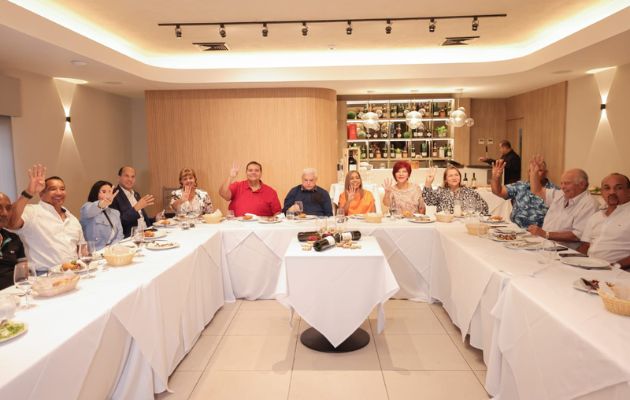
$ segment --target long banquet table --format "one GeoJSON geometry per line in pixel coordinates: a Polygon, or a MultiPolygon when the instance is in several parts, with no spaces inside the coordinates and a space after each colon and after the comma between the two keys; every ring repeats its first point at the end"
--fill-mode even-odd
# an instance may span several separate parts
{"type": "MultiPolygon", "coordinates": [[[[314,230],[316,221],[284,221],[278,224],[230,221],[215,225],[201,225],[188,231],[173,229],[168,238],[183,244],[180,248],[159,253],[146,253],[144,261],[126,268],[112,268],[92,280],[81,280],[79,290],[57,298],[37,300],[38,306],[31,310],[18,312],[16,319],[29,323],[29,332],[23,337],[0,346],[0,398],[90,398],[146,398],[167,389],[167,378],[194,343],[203,328],[223,302],[241,298],[273,298],[284,254],[297,231],[314,230]],[[66,374],[69,365],[76,369],[76,374],[66,374]]],[[[595,277],[604,280],[628,280],[628,274],[618,270],[592,272],[562,265],[557,260],[548,266],[539,264],[533,252],[507,249],[500,243],[468,235],[462,222],[417,224],[402,220],[372,224],[354,220],[345,226],[376,238],[401,289],[395,296],[423,301],[440,300],[465,339],[469,334],[471,345],[484,350],[484,360],[488,368],[486,389],[499,399],[615,399],[630,398],[630,319],[607,313],[596,296],[576,291],[570,286],[578,276],[595,277]]]]}

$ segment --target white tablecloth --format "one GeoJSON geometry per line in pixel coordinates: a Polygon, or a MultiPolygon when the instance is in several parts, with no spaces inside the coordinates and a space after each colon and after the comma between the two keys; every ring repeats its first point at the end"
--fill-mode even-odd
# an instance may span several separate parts
{"type": "Polygon", "coordinates": [[[292,239],[285,254],[283,269],[278,280],[277,295],[280,302],[293,309],[313,327],[325,336],[335,348],[351,335],[365,320],[375,306],[379,305],[378,322],[378,333],[382,331],[384,324],[383,304],[398,290],[398,285],[375,238],[365,236],[359,242],[363,248],[355,249],[334,248],[322,252],[310,251],[303,251],[296,238],[292,239]]]}
{"type": "Polygon", "coordinates": [[[52,399],[89,398],[153,398],[153,394],[166,390],[168,377],[185,354],[191,349],[200,333],[223,302],[223,293],[220,263],[220,235],[209,232],[199,233],[173,231],[168,238],[181,244],[180,248],[158,252],[144,251],[146,257],[136,259],[132,265],[99,272],[96,279],[79,281],[79,290],[58,297],[36,300],[37,306],[28,310],[18,311],[15,319],[28,323],[29,331],[25,336],[0,346],[0,399],[41,398],[52,399]]]}
{"type": "Polygon", "coordinates": [[[478,188],[477,191],[483,199],[487,202],[489,209],[489,213],[492,215],[498,215],[503,217],[505,221],[510,221],[511,214],[512,210],[512,204],[510,200],[507,200],[493,194],[490,188],[485,187],[483,188],[478,188]]]}

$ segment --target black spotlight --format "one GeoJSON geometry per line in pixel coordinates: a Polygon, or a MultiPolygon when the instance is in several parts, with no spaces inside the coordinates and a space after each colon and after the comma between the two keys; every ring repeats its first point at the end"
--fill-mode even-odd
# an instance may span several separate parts
{"type": "Polygon", "coordinates": [[[353,30],[351,21],[348,21],[347,24],[346,33],[347,35],[351,35],[353,30]]]}
{"type": "Polygon", "coordinates": [[[222,38],[225,38],[226,36],[226,32],[224,24],[220,24],[219,33],[222,38]]]}
{"type": "Polygon", "coordinates": [[[385,29],[385,33],[387,34],[391,34],[392,28],[391,19],[390,21],[388,18],[386,27],[385,29]]]}
{"type": "Polygon", "coordinates": [[[267,37],[268,35],[268,31],[269,33],[267,26],[267,24],[265,23],[263,23],[262,34],[263,37],[267,37]]]}
{"type": "Polygon", "coordinates": [[[182,30],[180,26],[181,25],[176,25],[175,30],[176,39],[177,38],[181,38],[182,36],[182,30]]]}
{"type": "Polygon", "coordinates": [[[429,28],[429,32],[433,33],[434,32],[435,32],[436,27],[436,23],[434,18],[431,18],[430,21],[429,28]]]}
{"type": "Polygon", "coordinates": [[[303,22],[302,24],[303,26],[301,30],[303,36],[307,36],[308,34],[308,28],[306,22],[303,22]]]}
{"type": "Polygon", "coordinates": [[[473,31],[477,31],[479,26],[479,22],[478,17],[474,17],[472,23],[472,29],[473,31]]]}

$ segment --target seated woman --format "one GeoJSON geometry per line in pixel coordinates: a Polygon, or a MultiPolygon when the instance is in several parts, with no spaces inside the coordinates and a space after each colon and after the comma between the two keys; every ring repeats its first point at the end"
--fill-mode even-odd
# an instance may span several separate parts
{"type": "Polygon", "coordinates": [[[82,205],[80,212],[80,222],[83,232],[86,241],[94,241],[97,250],[117,242],[123,239],[123,229],[121,223],[119,211],[109,207],[117,193],[112,193],[113,186],[110,182],[104,181],[97,181],[92,187],[89,193],[87,202],[82,205]]]}
{"type": "Polygon", "coordinates": [[[350,171],[346,177],[345,182],[345,187],[344,192],[340,195],[338,207],[344,210],[345,215],[363,214],[375,211],[375,207],[374,198],[371,192],[363,189],[361,175],[356,171],[350,171]]]}
{"type": "Polygon", "coordinates": [[[392,174],[395,180],[395,185],[390,177],[386,179],[383,185],[385,192],[383,203],[392,210],[396,209],[404,216],[408,217],[416,213],[424,214],[426,210],[422,194],[422,189],[416,184],[409,182],[409,178],[412,170],[410,162],[405,161],[397,161],[393,167],[392,174]]]}
{"type": "Polygon", "coordinates": [[[204,191],[197,188],[197,178],[193,169],[185,168],[180,171],[179,176],[180,189],[171,192],[171,197],[170,206],[173,211],[186,213],[193,211],[198,211],[202,213],[211,213],[214,211],[212,202],[207,192],[204,191]]]}
{"type": "Polygon", "coordinates": [[[423,193],[424,198],[427,205],[435,205],[438,212],[454,213],[454,201],[459,199],[462,203],[462,210],[469,211],[478,212],[485,215],[489,212],[488,205],[475,190],[461,185],[461,174],[459,170],[453,166],[449,165],[445,170],[443,178],[444,182],[443,186],[434,190],[431,186],[435,178],[436,168],[432,168],[429,172],[426,178],[423,193]]]}

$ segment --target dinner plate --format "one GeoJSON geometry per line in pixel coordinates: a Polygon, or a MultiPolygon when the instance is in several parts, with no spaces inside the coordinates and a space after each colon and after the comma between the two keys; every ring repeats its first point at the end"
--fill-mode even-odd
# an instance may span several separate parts
{"type": "Polygon", "coordinates": [[[158,231],[151,231],[149,232],[153,232],[153,236],[145,237],[144,240],[145,242],[150,241],[151,241],[165,237],[168,234],[164,231],[158,231]]]}
{"type": "Polygon", "coordinates": [[[560,260],[563,264],[584,268],[593,269],[601,269],[610,268],[610,264],[606,261],[602,259],[587,257],[565,257],[560,260]]]}
{"type": "Polygon", "coordinates": [[[518,241],[521,240],[517,238],[513,239],[506,239],[502,238],[492,235],[491,238],[493,241],[502,242],[511,242],[518,241]]]}
{"type": "Polygon", "coordinates": [[[302,217],[298,216],[295,217],[295,220],[312,220],[317,218],[317,216],[313,215],[306,215],[302,217]]]}
{"type": "Polygon", "coordinates": [[[169,223],[165,224],[164,223],[160,223],[160,221],[154,223],[153,226],[155,226],[163,228],[173,228],[177,227],[179,223],[176,220],[172,219],[168,219],[163,221],[169,221],[169,223]]]}
{"type": "MultiPolygon", "coordinates": [[[[88,268],[83,261],[78,261],[80,268],[71,271],[77,274],[83,274],[87,272],[88,272],[88,268]]],[[[57,265],[55,266],[50,268],[50,271],[56,273],[63,273],[67,271],[62,270],[61,265],[57,265]]],[[[98,266],[95,262],[90,262],[89,270],[92,271],[96,271],[98,270],[98,266]]]]}
{"type": "Polygon", "coordinates": [[[146,245],[146,248],[150,250],[165,250],[174,248],[179,247],[179,244],[174,242],[151,242],[146,245]]]}
{"type": "Polygon", "coordinates": [[[274,224],[282,222],[283,221],[279,219],[269,220],[264,219],[260,218],[262,219],[258,219],[258,223],[263,224],[274,224]]]}
{"type": "Polygon", "coordinates": [[[17,321],[13,321],[9,320],[8,323],[11,324],[21,324],[22,328],[17,332],[13,333],[6,337],[0,337],[0,343],[3,343],[14,339],[25,334],[28,330],[28,326],[26,323],[17,321]]]}
{"type": "Polygon", "coordinates": [[[518,250],[537,250],[541,249],[539,244],[531,243],[525,241],[519,240],[515,240],[513,241],[506,241],[504,244],[505,247],[509,249],[518,250]]]}
{"type": "Polygon", "coordinates": [[[407,219],[408,222],[421,224],[434,223],[435,221],[435,217],[429,217],[429,219],[427,220],[422,220],[414,218],[411,218],[407,219]]]}
{"type": "Polygon", "coordinates": [[[507,228],[497,228],[493,231],[495,232],[503,234],[511,234],[522,235],[527,233],[526,229],[520,228],[509,228],[505,227],[507,228]]]}
{"type": "Polygon", "coordinates": [[[237,217],[237,220],[241,222],[253,222],[258,220],[258,217],[253,217],[250,219],[245,219],[241,216],[242,217],[237,217]]]}
{"type": "Polygon", "coordinates": [[[359,219],[361,220],[365,219],[365,215],[363,214],[352,214],[354,215],[350,215],[349,218],[355,219],[359,219]]]}
{"type": "Polygon", "coordinates": [[[573,288],[577,290],[585,292],[591,294],[598,295],[597,291],[589,287],[585,284],[581,278],[576,280],[573,283],[573,288]]]}

